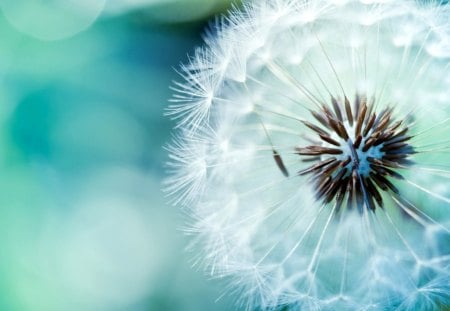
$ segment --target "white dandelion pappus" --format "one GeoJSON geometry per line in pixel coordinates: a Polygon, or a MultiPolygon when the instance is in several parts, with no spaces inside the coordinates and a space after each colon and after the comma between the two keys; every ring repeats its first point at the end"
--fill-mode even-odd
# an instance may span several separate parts
{"type": "Polygon", "coordinates": [[[192,221],[189,231],[194,234],[194,247],[203,249],[197,259],[214,276],[229,279],[230,289],[247,309],[340,310],[440,310],[450,306],[450,141],[447,134],[450,129],[450,5],[435,2],[356,0],[313,1],[303,0],[261,0],[248,3],[242,10],[234,9],[226,18],[218,19],[206,39],[207,47],[200,48],[183,68],[184,82],[177,84],[177,92],[167,113],[178,121],[178,135],[169,149],[173,171],[166,188],[176,204],[184,206],[192,221]]]}

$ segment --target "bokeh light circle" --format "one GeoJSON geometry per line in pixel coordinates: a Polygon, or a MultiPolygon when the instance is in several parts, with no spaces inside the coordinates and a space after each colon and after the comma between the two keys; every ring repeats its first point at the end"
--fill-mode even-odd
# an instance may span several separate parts
{"type": "Polygon", "coordinates": [[[102,13],[106,0],[36,0],[32,1],[16,0],[1,0],[0,7],[5,17],[12,26],[21,32],[41,40],[51,41],[54,40],[59,40],[70,37],[88,28],[98,17],[102,13]]]}

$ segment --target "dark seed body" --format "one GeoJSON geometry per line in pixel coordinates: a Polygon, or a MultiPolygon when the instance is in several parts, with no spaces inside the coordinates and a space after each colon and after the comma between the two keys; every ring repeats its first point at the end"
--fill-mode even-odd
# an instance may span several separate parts
{"type": "Polygon", "coordinates": [[[318,158],[318,162],[298,172],[299,175],[311,175],[315,183],[316,196],[325,203],[336,202],[338,212],[344,206],[350,209],[356,208],[362,213],[364,207],[375,212],[376,206],[383,208],[383,201],[382,192],[389,192],[395,195],[400,192],[389,179],[403,179],[402,175],[395,170],[406,168],[412,164],[408,158],[415,153],[414,148],[408,143],[413,136],[407,135],[408,127],[402,127],[403,121],[393,122],[392,109],[386,109],[377,114],[374,110],[373,99],[369,104],[366,96],[356,95],[352,109],[350,102],[346,96],[343,103],[337,98],[331,97],[331,109],[324,105],[319,111],[311,111],[314,118],[318,121],[320,125],[304,122],[307,127],[314,131],[326,145],[314,145],[295,148],[296,153],[301,156],[302,160],[313,157],[318,158]],[[346,126],[353,128],[354,137],[350,137],[349,130],[346,126]],[[368,156],[369,152],[378,156],[368,156]]]}

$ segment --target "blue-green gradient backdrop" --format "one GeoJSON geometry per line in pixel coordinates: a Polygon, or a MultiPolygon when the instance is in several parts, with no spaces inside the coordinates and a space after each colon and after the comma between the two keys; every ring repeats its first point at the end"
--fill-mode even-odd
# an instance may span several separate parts
{"type": "Polygon", "coordinates": [[[216,0],[125,1],[113,0],[64,0],[42,1],[3,0],[0,6],[0,272],[0,310],[228,310],[233,306],[216,281],[208,281],[202,272],[191,268],[190,255],[184,251],[188,240],[179,229],[183,226],[183,215],[177,208],[167,205],[161,190],[166,155],[162,146],[170,140],[170,131],[173,123],[162,114],[172,91],[168,88],[177,75],[174,70],[201,41],[200,37],[207,21],[215,14],[226,9],[229,2],[216,0]]]}

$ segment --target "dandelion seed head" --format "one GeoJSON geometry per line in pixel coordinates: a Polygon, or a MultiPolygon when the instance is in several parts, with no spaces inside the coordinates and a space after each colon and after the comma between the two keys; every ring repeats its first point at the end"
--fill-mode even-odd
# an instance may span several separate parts
{"type": "Polygon", "coordinates": [[[181,69],[181,82],[175,82],[173,99],[167,113],[177,121],[177,134],[169,147],[171,176],[167,181],[166,190],[175,204],[183,207],[191,222],[186,230],[193,235],[191,248],[195,249],[195,262],[205,268],[210,275],[229,279],[229,292],[248,309],[354,310],[415,309],[438,310],[450,304],[450,168],[449,163],[450,141],[447,134],[450,129],[450,7],[435,0],[421,4],[415,1],[339,0],[333,1],[281,0],[269,1],[251,1],[214,22],[205,35],[205,47],[199,48],[181,69]]]}

